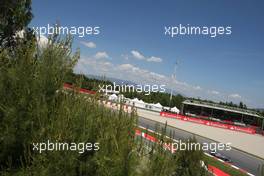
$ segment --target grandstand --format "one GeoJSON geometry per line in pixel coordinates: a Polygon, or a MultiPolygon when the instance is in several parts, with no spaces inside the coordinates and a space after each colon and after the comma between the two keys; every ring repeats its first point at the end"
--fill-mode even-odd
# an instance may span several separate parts
{"type": "Polygon", "coordinates": [[[214,103],[206,102],[195,100],[185,100],[182,105],[181,112],[181,114],[202,119],[220,122],[220,123],[234,125],[238,126],[247,127],[254,129],[258,132],[263,132],[264,124],[264,117],[263,117],[256,112],[252,110],[244,109],[233,107],[218,104],[214,103]]]}

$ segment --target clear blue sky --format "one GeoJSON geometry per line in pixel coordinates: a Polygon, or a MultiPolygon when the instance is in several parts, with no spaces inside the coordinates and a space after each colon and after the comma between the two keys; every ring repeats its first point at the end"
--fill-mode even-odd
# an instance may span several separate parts
{"type": "Polygon", "coordinates": [[[141,79],[146,79],[151,72],[168,77],[172,74],[174,62],[178,59],[179,65],[176,72],[177,82],[176,91],[181,92],[187,95],[216,100],[225,100],[237,102],[242,101],[252,107],[264,108],[264,68],[264,10],[264,1],[260,0],[251,1],[247,0],[232,1],[226,0],[218,1],[204,0],[198,1],[183,0],[179,1],[173,0],[130,0],[111,1],[107,0],[86,1],[74,0],[76,1],[48,0],[44,1],[33,1],[33,10],[34,18],[30,26],[43,26],[60,21],[61,26],[100,26],[100,35],[81,38],[75,36],[74,47],[81,47],[82,61],[76,69],[88,74],[97,74],[108,73],[109,69],[118,68],[110,76],[138,81],[140,76],[130,72],[124,72],[123,68],[142,71],[147,76],[141,79]],[[192,36],[187,36],[172,38],[164,35],[164,26],[176,26],[180,24],[196,26],[232,26],[232,34],[228,36],[221,36],[216,38],[192,36]],[[146,60],[152,56],[162,58],[162,62],[150,62],[146,60]],[[145,59],[135,59],[131,51],[138,51],[145,59]],[[94,49],[87,47],[80,42],[92,42],[97,45],[94,49]],[[102,57],[95,59],[99,51],[102,57]],[[94,70],[96,66],[99,71],[94,70]],[[124,73],[132,73],[127,75],[124,73]]]}

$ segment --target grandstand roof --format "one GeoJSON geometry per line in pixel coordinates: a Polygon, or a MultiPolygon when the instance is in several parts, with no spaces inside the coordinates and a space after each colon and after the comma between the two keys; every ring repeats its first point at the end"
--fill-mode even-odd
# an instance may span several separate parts
{"type": "Polygon", "coordinates": [[[264,117],[261,116],[256,112],[252,110],[237,108],[238,107],[234,107],[223,105],[219,105],[221,104],[207,102],[195,100],[186,100],[182,103],[184,104],[197,106],[210,108],[212,109],[216,109],[226,111],[242,114],[252,116],[259,118],[264,118],[264,117]]]}

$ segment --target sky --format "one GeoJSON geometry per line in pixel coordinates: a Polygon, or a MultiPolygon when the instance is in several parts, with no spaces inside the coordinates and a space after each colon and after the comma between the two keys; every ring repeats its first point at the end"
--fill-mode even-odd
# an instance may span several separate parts
{"type": "Polygon", "coordinates": [[[219,1],[203,0],[199,1],[193,0],[135,0],[131,1],[125,0],[98,0],[94,1],[90,0],[83,1],[77,0],[73,2],[59,0],[55,1],[32,1],[32,10],[34,17],[30,25],[32,27],[45,26],[59,22],[61,26],[75,27],[84,26],[100,26],[100,33],[96,35],[87,35],[83,37],[74,36],[73,49],[80,48],[81,57],[75,68],[75,72],[86,74],[101,75],[120,79],[133,81],[140,84],[165,84],[167,89],[172,89],[187,96],[196,97],[218,101],[229,101],[238,102],[242,101],[250,107],[259,108],[264,108],[264,68],[264,37],[263,33],[264,25],[264,2],[260,0],[245,0],[235,1],[225,0],[219,1]],[[165,26],[179,26],[179,24],[186,26],[232,26],[232,33],[228,35],[220,35],[214,38],[207,35],[179,35],[173,38],[165,34],[165,26]],[[176,79],[171,78],[176,62],[178,63],[176,69],[176,79]]]}

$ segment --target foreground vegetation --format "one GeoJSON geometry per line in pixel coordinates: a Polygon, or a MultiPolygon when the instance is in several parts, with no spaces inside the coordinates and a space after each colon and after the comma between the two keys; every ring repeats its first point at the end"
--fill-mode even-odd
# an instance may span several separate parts
{"type": "Polygon", "coordinates": [[[52,35],[51,43],[44,48],[39,50],[34,41],[27,42],[17,46],[15,50],[2,49],[0,57],[1,61],[0,74],[0,96],[2,97],[0,101],[0,134],[1,144],[0,159],[1,175],[101,175],[182,175],[183,172],[186,175],[206,175],[205,169],[199,165],[200,156],[185,154],[196,162],[190,162],[186,165],[184,157],[179,157],[183,155],[170,155],[159,146],[153,146],[152,151],[146,155],[142,155],[143,145],[134,139],[134,126],[137,120],[136,114],[128,114],[121,111],[113,111],[102,106],[97,103],[97,96],[90,97],[82,96],[75,92],[69,92],[65,93],[62,88],[67,74],[71,72],[79,57],[79,53],[71,54],[70,50],[65,50],[65,48],[70,48],[70,38],[62,39],[52,35]],[[99,143],[100,151],[87,151],[83,153],[79,153],[75,151],[64,150],[60,151],[44,151],[41,153],[33,150],[33,143],[44,142],[49,140],[54,142],[79,143],[86,142],[99,143]],[[146,161],[142,167],[142,160],[146,161]]]}
{"type": "MultiPolygon", "coordinates": [[[[97,95],[92,97],[83,96],[75,92],[63,92],[63,85],[73,73],[73,69],[79,58],[79,51],[72,53],[71,48],[72,39],[70,37],[62,38],[57,35],[49,36],[49,42],[41,48],[35,37],[27,26],[32,17],[30,0],[15,1],[3,0],[0,4],[0,15],[1,19],[0,28],[0,115],[0,175],[73,175],[112,176],[155,175],[159,176],[170,175],[208,175],[200,164],[201,152],[187,152],[182,155],[172,155],[165,151],[158,145],[152,146],[149,153],[144,152],[142,141],[135,140],[135,125],[137,118],[135,113],[128,114],[121,111],[114,111],[106,108],[97,103],[97,95]],[[69,150],[47,150],[40,152],[34,149],[34,143],[47,143],[47,141],[68,143],[98,143],[100,149],[81,152],[69,150]],[[15,34],[24,28],[24,33],[21,38],[15,34]]],[[[82,86],[83,80],[78,78],[75,85],[82,86]]]]}

